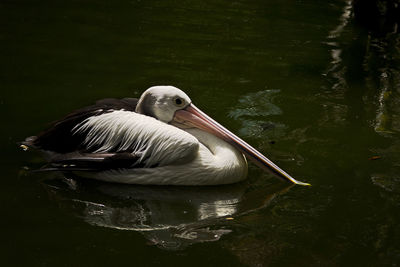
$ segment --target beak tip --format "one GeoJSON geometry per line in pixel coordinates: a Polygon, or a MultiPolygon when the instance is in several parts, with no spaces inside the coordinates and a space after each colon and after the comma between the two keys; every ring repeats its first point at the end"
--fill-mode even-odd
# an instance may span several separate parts
{"type": "Polygon", "coordinates": [[[294,183],[294,184],[304,186],[313,186],[311,184],[299,181],[296,180],[294,183]]]}

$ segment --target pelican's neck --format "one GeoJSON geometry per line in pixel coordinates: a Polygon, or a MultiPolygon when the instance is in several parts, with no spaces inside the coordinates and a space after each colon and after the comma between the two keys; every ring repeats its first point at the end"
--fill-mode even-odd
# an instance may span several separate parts
{"type": "Polygon", "coordinates": [[[209,164],[209,169],[219,174],[221,179],[229,179],[235,177],[235,181],[241,180],[246,178],[247,174],[247,162],[245,156],[241,152],[231,145],[225,141],[209,133],[196,128],[184,129],[198,139],[201,144],[209,151],[210,157],[206,157],[212,161],[209,164]],[[224,178],[221,177],[225,176],[224,178]]]}
{"type": "Polygon", "coordinates": [[[242,154],[232,146],[223,140],[217,137],[216,136],[202,130],[195,128],[190,128],[188,129],[182,129],[184,130],[192,135],[198,139],[201,144],[208,148],[208,149],[213,155],[218,156],[225,152],[230,151],[235,154],[240,153],[238,154],[242,154]]]}

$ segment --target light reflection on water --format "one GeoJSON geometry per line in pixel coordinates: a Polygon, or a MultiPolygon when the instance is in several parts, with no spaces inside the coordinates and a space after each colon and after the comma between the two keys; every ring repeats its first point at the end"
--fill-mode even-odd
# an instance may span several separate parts
{"type": "Polygon", "coordinates": [[[290,186],[286,184],[271,184],[267,187],[251,189],[249,183],[227,186],[195,187],[153,186],[143,186],[111,184],[72,178],[58,174],[54,174],[52,179],[43,180],[43,186],[53,200],[57,201],[62,208],[69,211],[91,225],[119,230],[140,232],[148,239],[150,243],[164,249],[180,250],[192,244],[206,242],[217,241],[224,235],[232,232],[232,228],[237,228],[236,221],[239,218],[267,207],[275,197],[288,191],[290,186]]]}
{"type": "Polygon", "coordinates": [[[396,162],[400,159],[399,153],[400,149],[398,140],[399,136],[400,96],[400,71],[398,63],[400,58],[400,38],[396,25],[387,25],[383,18],[379,23],[381,28],[379,32],[367,24],[367,29],[357,29],[352,16],[352,2],[347,0],[341,18],[341,22],[327,37],[327,43],[331,48],[331,55],[332,59],[326,75],[328,79],[332,84],[325,93],[325,98],[330,102],[325,103],[326,123],[347,123],[353,118],[359,123],[371,128],[379,135],[390,140],[392,144],[388,147],[365,143],[365,147],[369,147],[370,155],[377,155],[378,159],[386,159],[394,163],[383,171],[371,174],[371,182],[386,191],[399,193],[399,166],[396,162]],[[352,41],[348,41],[351,35],[352,41]],[[356,106],[361,107],[356,110],[356,106]]]}

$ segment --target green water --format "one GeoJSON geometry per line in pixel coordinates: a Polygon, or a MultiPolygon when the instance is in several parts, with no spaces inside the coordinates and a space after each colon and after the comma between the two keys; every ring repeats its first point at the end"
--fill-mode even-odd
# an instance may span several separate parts
{"type": "Polygon", "coordinates": [[[400,66],[400,36],[394,33],[370,33],[349,16],[347,1],[255,1],[48,1],[0,1],[0,106],[2,117],[1,144],[1,258],[2,266],[328,266],[398,266],[400,262],[400,66]],[[137,97],[146,88],[159,84],[171,84],[183,89],[201,109],[249,142],[297,179],[311,183],[312,187],[286,187],[285,183],[251,165],[248,181],[237,185],[201,188],[124,186],[73,179],[56,173],[31,173],[25,169],[41,166],[45,161],[37,154],[20,151],[15,143],[44,129],[48,123],[75,109],[106,97],[137,97]]]}

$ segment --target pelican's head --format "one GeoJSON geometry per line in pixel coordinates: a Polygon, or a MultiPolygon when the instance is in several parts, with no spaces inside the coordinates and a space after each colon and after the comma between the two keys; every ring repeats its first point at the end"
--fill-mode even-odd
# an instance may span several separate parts
{"type": "Polygon", "coordinates": [[[139,100],[136,108],[136,112],[142,114],[150,116],[155,118],[161,121],[168,123],[172,121],[176,112],[177,111],[185,108],[191,104],[191,99],[181,90],[175,87],[171,86],[153,86],[146,90],[141,96],[139,100]]]}

